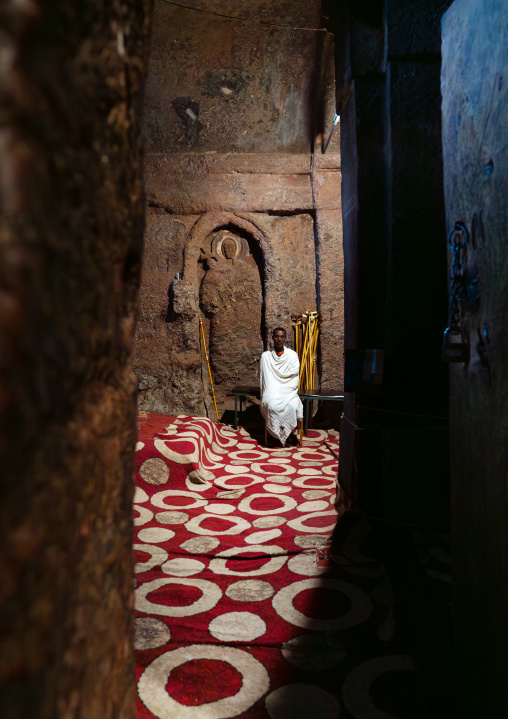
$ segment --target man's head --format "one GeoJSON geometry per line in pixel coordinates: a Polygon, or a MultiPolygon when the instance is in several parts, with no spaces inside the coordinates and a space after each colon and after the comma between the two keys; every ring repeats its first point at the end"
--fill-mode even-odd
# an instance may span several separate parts
{"type": "Polygon", "coordinates": [[[225,238],[222,243],[222,252],[226,259],[234,259],[236,252],[236,243],[233,239],[229,238],[225,238]]]}
{"type": "Polygon", "coordinates": [[[274,348],[276,352],[280,352],[284,349],[284,345],[286,338],[286,332],[284,328],[278,327],[272,331],[272,336],[274,348]]]}

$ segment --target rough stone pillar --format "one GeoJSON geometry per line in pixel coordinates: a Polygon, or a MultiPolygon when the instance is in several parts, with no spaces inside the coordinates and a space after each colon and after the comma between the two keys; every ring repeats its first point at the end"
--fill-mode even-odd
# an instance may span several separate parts
{"type": "Polygon", "coordinates": [[[132,619],[132,464],[135,434],[135,386],[128,361],[136,315],[143,226],[141,167],[140,104],[150,0],[125,0],[122,4],[95,0],[73,3],[7,0],[1,5],[0,126],[0,451],[1,482],[0,525],[0,716],[4,719],[122,719],[134,718],[134,673],[131,641],[132,619]]]}
{"type": "Polygon", "coordinates": [[[344,274],[344,264],[342,239],[342,213],[340,205],[340,167],[338,153],[327,155],[314,153],[312,163],[312,174],[313,196],[315,211],[315,228],[317,265],[318,309],[320,317],[320,358],[322,389],[343,390],[344,303],[343,298],[344,274]]]}
{"type": "MultiPolygon", "coordinates": [[[[336,121],[334,50],[333,34],[318,35],[318,68],[314,104],[314,146],[311,161],[311,176],[316,254],[316,272],[317,308],[320,318],[319,361],[320,388],[342,393],[344,377],[344,263],[342,221],[341,190],[340,126],[336,121]]],[[[324,414],[334,425],[337,421],[337,404],[323,403],[324,414]]]]}

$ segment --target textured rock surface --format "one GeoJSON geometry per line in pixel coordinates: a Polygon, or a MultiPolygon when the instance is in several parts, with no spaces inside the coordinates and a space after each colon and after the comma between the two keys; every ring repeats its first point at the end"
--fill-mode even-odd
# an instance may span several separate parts
{"type": "Polygon", "coordinates": [[[507,512],[508,456],[507,434],[508,394],[507,356],[508,276],[507,227],[508,165],[507,92],[508,60],[506,4],[500,0],[476,2],[460,0],[452,4],[443,21],[443,68],[441,86],[443,98],[443,142],[447,227],[450,231],[457,221],[463,222],[469,233],[469,240],[462,255],[463,268],[478,275],[479,307],[465,305],[461,315],[464,338],[470,345],[470,362],[450,365],[451,385],[452,502],[454,533],[454,611],[456,631],[456,672],[461,715],[469,719],[480,714],[496,718],[508,715],[508,696],[504,689],[508,652],[507,512]]]}
{"type": "Polygon", "coordinates": [[[324,320],[321,348],[321,380],[334,387],[342,384],[343,323],[339,135],[337,127],[326,154],[321,154],[321,144],[329,132],[334,117],[333,45],[327,33],[292,29],[319,27],[319,2],[253,3],[191,3],[207,13],[175,8],[159,0],[155,4],[155,20],[145,116],[148,147],[145,175],[148,209],[140,320],[137,331],[134,360],[142,409],[170,413],[215,414],[208,389],[208,374],[199,340],[199,317],[204,321],[220,414],[234,405],[226,392],[236,384],[256,384],[259,356],[273,327],[286,326],[291,341],[291,315],[320,307],[324,320]],[[236,288],[235,282],[244,283],[237,267],[229,299],[224,284],[220,306],[212,313],[202,294],[205,270],[200,251],[211,252],[214,236],[226,229],[248,244],[261,284],[251,297],[251,290],[236,288]],[[214,16],[214,12],[248,19],[244,21],[214,16]],[[227,351],[233,341],[240,345],[227,351]]]}
{"type": "MultiPolygon", "coordinates": [[[[233,19],[176,7],[158,0],[154,7],[154,24],[145,120],[148,152],[202,151],[211,152],[304,152],[311,143],[311,98],[316,38],[314,32],[292,30],[282,25],[319,20],[319,3],[299,1],[280,8],[281,13],[275,21],[278,26],[262,25],[260,21],[274,23],[274,17],[263,20],[268,3],[258,1],[252,4],[236,3],[235,16],[255,18],[246,24],[233,19]]],[[[214,12],[208,3],[201,8],[214,12]]],[[[217,12],[227,15],[221,7],[217,12]]]]}
{"type": "Polygon", "coordinates": [[[209,352],[216,390],[220,390],[222,385],[230,389],[232,384],[256,384],[259,376],[259,358],[263,348],[263,329],[261,325],[263,302],[262,284],[259,270],[253,257],[250,252],[245,259],[227,259],[222,257],[207,270],[200,287],[200,307],[208,320],[209,352]]]}
{"type": "MultiPolygon", "coordinates": [[[[217,399],[221,411],[231,406],[226,392],[235,384],[258,383],[258,361],[270,327],[285,326],[291,338],[291,313],[316,307],[316,261],[313,218],[309,212],[294,215],[258,213],[208,213],[194,224],[183,248],[170,254],[151,236],[152,218],[150,210],[148,216],[147,258],[154,258],[148,269],[145,264],[141,294],[141,310],[134,353],[136,373],[140,382],[139,407],[151,411],[203,413],[214,408],[208,393],[208,374],[200,343],[199,316],[203,318],[214,377],[218,380],[217,399]],[[214,313],[214,331],[210,334],[210,304],[203,301],[202,283],[210,284],[205,278],[206,268],[199,260],[202,248],[210,253],[215,230],[222,227],[247,239],[259,259],[256,267],[251,251],[248,274],[253,278],[257,275],[262,297],[247,304],[241,299],[247,289],[232,287],[230,294],[222,287],[221,310],[214,313]],[[225,365],[215,354],[216,347],[222,357],[234,335],[241,344],[233,353],[238,359],[225,365]],[[244,337],[246,324],[258,328],[259,345],[244,337]],[[239,299],[242,310],[238,315],[232,308],[239,299]],[[232,370],[229,378],[223,373],[223,365],[232,370]],[[178,273],[185,279],[175,280],[178,273]],[[151,269],[156,265],[163,269],[151,269]]],[[[155,228],[167,222],[168,232],[188,221],[188,216],[158,216],[155,228]]],[[[242,264],[236,267],[239,283],[242,264]]]]}
{"type": "Polygon", "coordinates": [[[98,0],[69,5],[50,0],[44,4],[5,2],[0,9],[2,32],[0,163],[0,400],[2,491],[0,514],[0,714],[3,719],[131,719],[134,715],[132,633],[132,464],[135,435],[135,386],[128,361],[135,322],[143,227],[139,118],[148,2],[104,3],[98,0]]]}

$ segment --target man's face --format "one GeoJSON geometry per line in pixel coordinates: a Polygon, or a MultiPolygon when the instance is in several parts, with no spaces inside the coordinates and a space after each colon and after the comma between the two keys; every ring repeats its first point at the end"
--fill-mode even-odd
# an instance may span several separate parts
{"type": "Polygon", "coordinates": [[[236,244],[233,240],[225,239],[222,244],[222,251],[226,259],[234,259],[236,252],[236,244]]]}
{"type": "Polygon", "coordinates": [[[286,334],[280,330],[276,330],[272,335],[273,340],[274,348],[276,352],[283,350],[286,337],[286,334]]]}

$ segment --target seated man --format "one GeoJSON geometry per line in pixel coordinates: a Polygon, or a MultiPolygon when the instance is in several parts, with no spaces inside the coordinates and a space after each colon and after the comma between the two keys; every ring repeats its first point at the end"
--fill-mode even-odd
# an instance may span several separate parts
{"type": "Polygon", "coordinates": [[[272,334],[274,350],[262,352],[260,367],[261,412],[267,424],[268,429],[271,435],[279,439],[284,447],[287,438],[297,425],[297,420],[303,418],[303,406],[298,394],[299,373],[300,365],[297,353],[290,349],[284,347],[286,336],[286,331],[280,327],[273,330],[272,334]]]}

